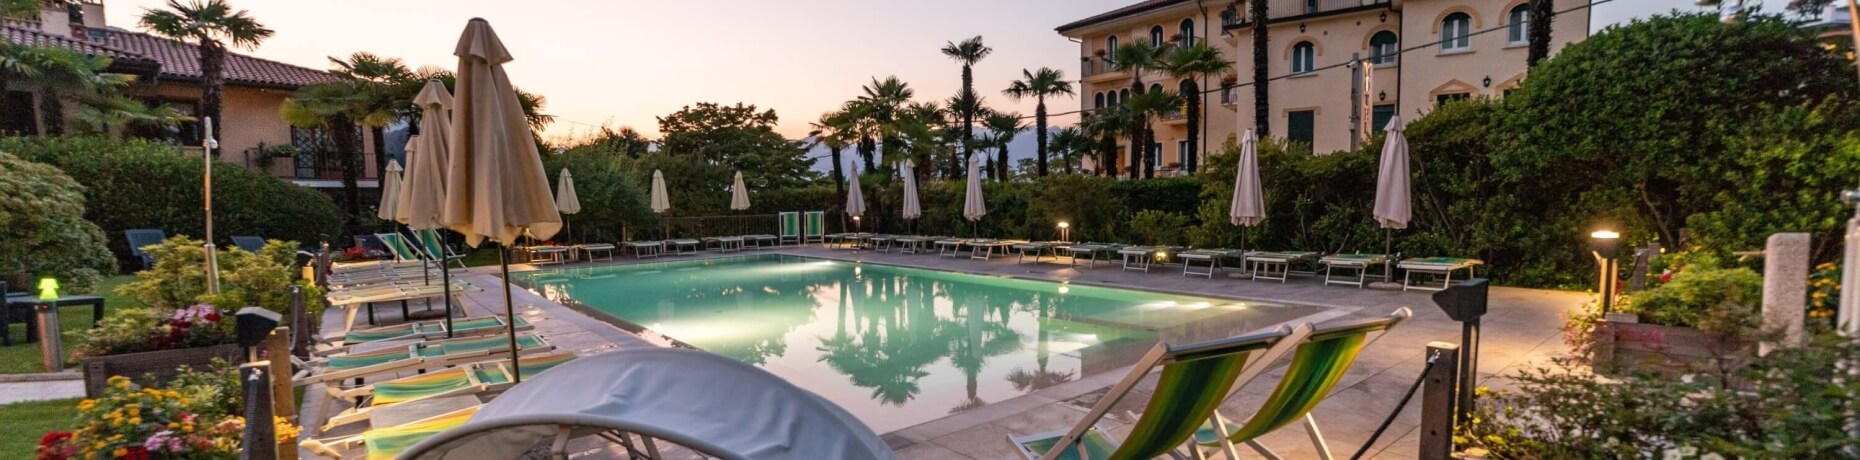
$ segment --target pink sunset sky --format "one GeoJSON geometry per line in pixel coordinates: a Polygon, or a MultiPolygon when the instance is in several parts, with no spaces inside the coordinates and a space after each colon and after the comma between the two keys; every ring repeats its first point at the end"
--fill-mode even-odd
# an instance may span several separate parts
{"type": "MultiPolygon", "coordinates": [[[[472,17],[488,18],[517,59],[506,67],[517,87],[548,97],[546,112],[558,116],[545,135],[553,140],[587,133],[601,125],[630,126],[653,138],[658,132],[655,118],[696,102],[745,103],[775,109],[781,118],[779,132],[794,139],[806,135],[808,122],[854,96],[870,78],[896,75],[916,89],[919,100],[940,100],[954,94],[960,84],[958,65],[937,52],[947,42],[981,34],[995,52],[975,68],[976,87],[992,107],[1032,115],[1033,102],[1012,103],[999,92],[1025,68],[1054,67],[1077,79],[1078,45],[1053,31],[1057,25],[1135,2],[1131,0],[1012,0],[880,1],[830,0],[737,1],[715,0],[645,1],[541,0],[522,2],[483,0],[228,0],[277,32],[250,55],[321,69],[330,67],[326,58],[362,51],[403,59],[409,66],[457,66],[451,51],[462,26],[472,17]]],[[[1692,4],[1690,0],[1626,0],[1596,7],[1596,26],[1692,4]]],[[[160,7],[165,0],[113,0],[106,2],[108,24],[133,30],[144,9],[160,7]]],[[[1077,109],[1076,99],[1049,100],[1049,110],[1056,113],[1077,109]]],[[[1225,1],[1207,0],[1212,18],[1225,1]]],[[[1074,121],[1064,116],[1055,125],[1074,121]]]]}

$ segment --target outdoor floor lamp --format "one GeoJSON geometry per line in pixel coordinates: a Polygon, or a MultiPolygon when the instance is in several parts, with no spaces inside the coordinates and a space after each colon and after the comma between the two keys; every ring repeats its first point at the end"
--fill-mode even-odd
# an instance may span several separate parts
{"type": "Polygon", "coordinates": [[[1601,277],[1599,283],[1599,289],[1602,305],[1602,313],[1611,312],[1618,269],[1618,263],[1615,259],[1618,252],[1619,240],[1619,233],[1612,231],[1602,230],[1590,233],[1590,247],[1600,267],[1601,277]]]}

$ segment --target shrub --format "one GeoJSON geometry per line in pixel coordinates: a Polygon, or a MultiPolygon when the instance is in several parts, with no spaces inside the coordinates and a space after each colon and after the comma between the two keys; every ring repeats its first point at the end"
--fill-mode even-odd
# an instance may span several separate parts
{"type": "Polygon", "coordinates": [[[0,153],[0,242],[0,281],[26,283],[41,276],[59,279],[66,292],[89,293],[102,274],[114,271],[114,263],[104,246],[106,239],[98,225],[84,219],[84,188],[56,168],[23,160],[6,153],[0,153]]]}
{"type": "MultiPolygon", "coordinates": [[[[116,293],[139,301],[145,307],[120,309],[93,331],[75,331],[72,335],[79,356],[97,356],[222,344],[231,342],[232,321],[219,321],[220,316],[247,306],[256,306],[284,314],[287,326],[298,327],[289,323],[290,287],[301,286],[305,299],[316,299],[322,295],[321,288],[295,278],[297,274],[293,267],[295,243],[272,240],[257,255],[232,246],[220,253],[220,293],[207,293],[202,242],[177,236],[145,249],[156,260],[153,266],[136,274],[136,279],[118,287],[116,293]]],[[[306,318],[321,318],[321,302],[306,302],[306,318]]],[[[306,326],[311,334],[315,332],[315,323],[306,326]]]]}
{"type": "MultiPolygon", "coordinates": [[[[203,203],[201,181],[203,166],[200,158],[186,154],[173,146],[138,140],[115,140],[92,137],[0,137],[0,151],[10,152],[30,161],[53,164],[89,189],[85,197],[85,217],[102,228],[105,235],[111,235],[108,248],[121,260],[130,260],[127,244],[119,238],[124,229],[159,228],[171,235],[202,235],[205,225],[197,206],[203,203]]],[[[341,233],[342,215],[328,195],[226,162],[214,168],[215,236],[256,235],[282,240],[305,242],[324,241],[341,233]]],[[[224,248],[229,241],[218,241],[224,248]]]]}
{"type": "Polygon", "coordinates": [[[1657,287],[1628,295],[1621,303],[1620,312],[1638,314],[1644,323],[1695,328],[1712,333],[1737,333],[1756,325],[1761,305],[1762,276],[1747,268],[1695,268],[1682,271],[1672,276],[1670,281],[1657,287]]]}
{"type": "Polygon", "coordinates": [[[1149,244],[1170,246],[1181,245],[1185,237],[1183,229],[1187,226],[1188,218],[1180,214],[1155,210],[1143,210],[1133,216],[1131,224],[1131,232],[1138,240],[1139,244],[1149,244]]]}
{"type": "MultiPolygon", "coordinates": [[[[97,458],[172,458],[224,460],[239,459],[245,420],[238,415],[240,388],[233,365],[217,360],[211,369],[204,371],[184,370],[167,389],[142,387],[121,376],[111,377],[101,397],[81,401],[77,406],[79,429],[69,433],[50,433],[41,439],[40,459],[97,458]]],[[[291,446],[299,433],[298,427],[284,418],[273,418],[281,445],[291,446]]]]}
{"type": "Polygon", "coordinates": [[[562,168],[568,168],[575,179],[577,197],[582,205],[580,213],[565,216],[574,235],[573,241],[617,241],[622,239],[621,228],[628,226],[657,226],[657,216],[650,211],[648,204],[649,182],[639,182],[632,173],[632,169],[616,159],[618,154],[579,150],[557,155],[544,155],[544,162],[552,184],[550,190],[558,190],[559,172],[562,168]]]}

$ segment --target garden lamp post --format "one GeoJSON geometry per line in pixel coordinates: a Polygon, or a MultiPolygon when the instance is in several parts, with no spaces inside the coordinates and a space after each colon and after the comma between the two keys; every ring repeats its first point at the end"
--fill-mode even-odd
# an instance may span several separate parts
{"type": "Polygon", "coordinates": [[[1069,242],[1069,223],[1064,221],[1060,221],[1057,225],[1061,233],[1061,242],[1069,242]]]}
{"type": "Polygon", "coordinates": [[[205,227],[205,242],[204,247],[206,270],[206,286],[209,293],[218,293],[217,261],[213,235],[212,180],[213,153],[219,146],[217,141],[213,136],[213,119],[205,116],[202,120],[203,136],[202,144],[203,150],[203,176],[205,227]]]}
{"type": "Polygon", "coordinates": [[[1592,252],[1600,265],[1601,277],[1599,284],[1602,306],[1602,312],[1605,314],[1611,311],[1618,263],[1615,259],[1618,251],[1619,241],[1619,234],[1613,231],[1601,230],[1590,233],[1592,252]]]}

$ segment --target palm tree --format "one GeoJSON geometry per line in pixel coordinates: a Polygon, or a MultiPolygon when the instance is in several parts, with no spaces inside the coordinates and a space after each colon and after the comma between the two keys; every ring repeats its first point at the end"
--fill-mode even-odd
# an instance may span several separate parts
{"type": "Polygon", "coordinates": [[[361,128],[381,126],[400,118],[392,111],[376,106],[367,87],[356,81],[344,80],[302,87],[280,106],[280,115],[286,122],[298,127],[321,129],[328,133],[334,145],[334,152],[317,152],[326,155],[334,153],[341,166],[345,200],[352,231],[360,212],[360,200],[358,182],[361,172],[362,149],[361,128]]]}
{"type": "MultiPolygon", "coordinates": [[[[202,75],[202,113],[217,128],[224,124],[221,116],[226,54],[228,45],[245,49],[255,48],[274,33],[243,10],[234,11],[224,0],[189,0],[186,4],[179,0],[169,0],[164,10],[146,10],[140,19],[140,26],[160,36],[184,42],[193,42],[199,49],[199,65],[202,75]]],[[[212,155],[219,155],[216,148],[212,155]]]]}
{"type": "Polygon", "coordinates": [[[1267,137],[1270,131],[1269,114],[1270,114],[1268,89],[1269,77],[1268,72],[1269,68],[1268,49],[1269,36],[1268,32],[1269,0],[1248,0],[1249,15],[1252,25],[1253,59],[1252,85],[1254,90],[1255,130],[1260,139],[1267,137]]]}
{"type": "MultiPolygon", "coordinates": [[[[913,162],[915,174],[924,175],[935,173],[929,166],[938,158],[945,156],[952,156],[945,138],[957,131],[946,128],[949,111],[933,102],[910,103],[902,110],[896,122],[896,130],[902,142],[908,143],[913,154],[907,160],[913,162]]],[[[894,161],[907,161],[906,157],[895,160],[888,159],[887,163],[894,161]]]]}
{"type": "MultiPolygon", "coordinates": [[[[415,80],[415,74],[398,58],[384,57],[365,52],[355,52],[346,59],[328,58],[334,67],[331,72],[341,77],[354,81],[363,92],[364,102],[372,110],[381,110],[404,115],[418,110],[412,101],[417,95],[419,86],[411,83],[416,82],[423,84],[424,80],[415,80]]],[[[388,161],[385,137],[385,124],[370,127],[377,172],[385,170],[388,161]]]]}
{"type": "Polygon", "coordinates": [[[1552,35],[1552,21],[1555,13],[1552,0],[1531,0],[1527,25],[1528,39],[1527,68],[1533,68],[1544,59],[1548,57],[1552,35]]]}
{"type": "Polygon", "coordinates": [[[65,103],[68,98],[76,96],[108,96],[134,80],[134,76],[103,72],[111,63],[111,59],[105,56],[91,56],[67,49],[55,47],[37,47],[32,51],[36,77],[27,81],[41,92],[39,114],[46,135],[61,135],[65,133],[65,103]]]}
{"type": "MultiPolygon", "coordinates": [[[[1142,75],[1145,71],[1160,69],[1164,49],[1144,39],[1138,39],[1115,48],[1112,53],[1120,69],[1127,70],[1131,75],[1131,88],[1132,98],[1146,92],[1142,75]]],[[[1140,152],[1147,152],[1150,141],[1147,135],[1150,131],[1146,118],[1131,117],[1127,120],[1133,123],[1126,133],[1131,143],[1132,160],[1140,152]],[[1146,123],[1142,125],[1134,124],[1139,122],[1146,123]]],[[[1124,105],[1130,105],[1127,99],[1124,105]]],[[[1132,169],[1133,177],[1136,170],[1132,169]]]]}
{"type": "Polygon", "coordinates": [[[979,35],[960,42],[947,42],[941,52],[946,56],[960,63],[962,67],[962,85],[958,98],[962,99],[962,104],[952,106],[962,118],[962,129],[963,159],[968,159],[973,153],[973,126],[978,115],[980,105],[973,88],[972,66],[989,55],[993,50],[982,43],[983,39],[979,35]]]}
{"type": "MultiPolygon", "coordinates": [[[[1152,122],[1164,114],[1178,109],[1183,103],[1182,96],[1174,92],[1164,91],[1151,91],[1132,96],[1127,104],[1128,110],[1131,115],[1133,126],[1139,126],[1143,129],[1148,130],[1152,122]]],[[[1157,159],[1152,151],[1148,149],[1142,149],[1142,178],[1153,178],[1157,159]]],[[[1152,138],[1153,134],[1146,133],[1141,135],[1133,134],[1132,137],[1152,138]]],[[[1134,171],[1132,177],[1136,176],[1134,171]]]]}
{"type": "Polygon", "coordinates": [[[1047,113],[1045,102],[1047,96],[1074,95],[1072,83],[1066,80],[1060,70],[1043,67],[1036,71],[1023,70],[1023,79],[1012,82],[1004,94],[1016,101],[1029,97],[1036,98],[1035,124],[1036,136],[1036,174],[1041,177],[1046,176],[1048,171],[1048,157],[1049,153],[1047,113]]]}
{"type": "Polygon", "coordinates": [[[878,138],[877,144],[882,145],[884,154],[889,155],[900,151],[901,147],[898,143],[896,120],[899,113],[915,95],[914,90],[895,76],[890,76],[882,81],[874,77],[871,83],[862,88],[863,93],[856,101],[866,127],[861,149],[867,172],[876,169],[877,165],[872,137],[878,138]]]}
{"type": "Polygon", "coordinates": [[[1186,122],[1188,151],[1182,153],[1185,158],[1183,166],[1186,172],[1193,173],[1197,170],[1204,94],[1202,95],[1200,82],[1210,77],[1216,77],[1227,74],[1234,64],[1224,58],[1218,49],[1199,41],[1186,47],[1178,47],[1162,62],[1162,69],[1172,77],[1188,81],[1190,86],[1182,96],[1186,99],[1186,122]]]}
{"type": "Polygon", "coordinates": [[[990,132],[990,145],[997,149],[995,174],[997,181],[1010,181],[1009,167],[1009,146],[1018,133],[1027,128],[1019,113],[1009,112],[991,112],[984,119],[983,123],[990,132]]]}
{"type": "MultiPolygon", "coordinates": [[[[971,132],[972,128],[969,124],[962,122],[961,117],[968,116],[979,118],[985,117],[989,111],[984,100],[971,94],[960,92],[947,100],[945,104],[949,111],[959,119],[951,121],[962,129],[956,130],[961,139],[963,155],[950,157],[948,174],[952,177],[962,177],[966,172],[966,167],[962,164],[970,158],[971,143],[975,143],[976,139],[971,132]]],[[[994,170],[990,168],[986,170],[992,175],[994,170]]]]}
{"type": "Polygon", "coordinates": [[[1085,133],[1098,139],[1096,149],[1100,156],[1100,174],[1109,177],[1115,177],[1119,171],[1119,156],[1115,139],[1124,134],[1130,125],[1130,112],[1123,106],[1110,106],[1093,112],[1090,116],[1085,118],[1082,124],[1082,129],[1085,133]]]}
{"type": "Polygon", "coordinates": [[[844,108],[841,110],[828,112],[821,115],[819,120],[810,124],[814,129],[809,133],[819,144],[824,145],[828,148],[833,165],[832,170],[832,179],[835,185],[836,195],[844,197],[845,191],[845,175],[843,169],[842,152],[849,143],[850,137],[854,133],[853,128],[852,111],[844,108]]]}
{"type": "Polygon", "coordinates": [[[1062,128],[1054,133],[1051,138],[1052,150],[1055,154],[1055,158],[1059,161],[1065,174],[1073,174],[1077,155],[1088,151],[1089,138],[1076,126],[1062,128]]]}

